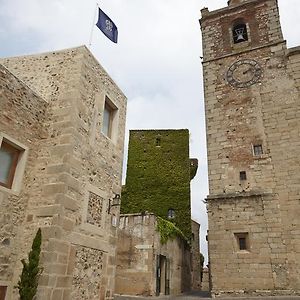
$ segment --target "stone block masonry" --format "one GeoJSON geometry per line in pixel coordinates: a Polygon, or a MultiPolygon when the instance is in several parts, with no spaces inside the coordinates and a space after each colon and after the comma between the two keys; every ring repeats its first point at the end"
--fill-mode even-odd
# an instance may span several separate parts
{"type": "Polygon", "coordinates": [[[299,293],[300,281],[299,223],[300,159],[299,134],[300,130],[299,81],[299,47],[287,49],[281,31],[277,1],[273,0],[253,0],[245,1],[238,0],[229,2],[229,6],[216,11],[203,10],[201,22],[203,41],[204,61],[203,61],[208,154],[209,186],[208,206],[209,228],[208,238],[212,291],[214,295],[246,293],[256,295],[266,293],[270,295],[291,295],[299,293]],[[247,30],[248,38],[241,42],[234,44],[233,27],[241,23],[247,30]],[[249,64],[256,65],[255,71],[249,64]]]}
{"type": "Polygon", "coordinates": [[[5,100],[0,105],[6,105],[0,113],[8,116],[0,119],[0,131],[25,144],[28,148],[29,156],[26,163],[24,179],[19,194],[14,194],[8,189],[0,189],[0,200],[8,208],[1,219],[5,226],[5,232],[17,232],[10,238],[10,245],[0,248],[0,262],[6,262],[0,273],[0,285],[8,287],[9,299],[18,299],[17,291],[13,288],[16,284],[21,271],[20,259],[26,257],[33,237],[38,227],[42,228],[43,241],[41,259],[43,270],[40,280],[37,299],[49,300],[76,299],[111,299],[114,291],[115,265],[112,260],[116,250],[116,234],[115,221],[119,214],[118,208],[114,207],[108,212],[109,200],[121,192],[121,175],[125,126],[126,98],[110,77],[84,46],[61,51],[22,57],[1,59],[2,69],[8,71],[12,88],[4,85],[1,90],[5,100]],[[104,105],[108,101],[113,107],[111,137],[102,133],[104,105]],[[9,220],[4,215],[15,216],[17,220],[9,220]],[[17,84],[23,86],[19,98],[17,84]]]}
{"type": "MultiPolygon", "coordinates": [[[[1,97],[0,106],[0,146],[4,141],[14,141],[16,140],[30,150],[27,156],[25,172],[22,176],[23,180],[9,190],[0,185],[0,203],[1,207],[0,214],[0,286],[9,287],[5,290],[10,300],[12,296],[11,282],[16,268],[20,269],[21,265],[19,258],[19,251],[23,248],[25,254],[30,248],[30,243],[26,243],[23,236],[25,232],[20,232],[20,228],[26,224],[28,216],[26,214],[28,198],[28,190],[35,190],[35,179],[37,178],[30,173],[38,169],[35,164],[40,148],[40,141],[46,137],[47,132],[44,124],[48,103],[29,88],[4,67],[0,64],[0,93],[1,97]],[[22,190],[21,185],[27,188],[22,190]]],[[[32,239],[35,232],[31,231],[32,239]]]]}

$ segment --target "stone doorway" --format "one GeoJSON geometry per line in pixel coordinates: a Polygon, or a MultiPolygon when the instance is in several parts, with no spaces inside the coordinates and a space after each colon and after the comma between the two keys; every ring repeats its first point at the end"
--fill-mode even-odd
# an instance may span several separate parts
{"type": "Polygon", "coordinates": [[[170,293],[170,262],[168,258],[166,256],[162,255],[157,255],[157,268],[156,272],[157,276],[156,281],[156,296],[165,295],[169,295],[170,293]]]}

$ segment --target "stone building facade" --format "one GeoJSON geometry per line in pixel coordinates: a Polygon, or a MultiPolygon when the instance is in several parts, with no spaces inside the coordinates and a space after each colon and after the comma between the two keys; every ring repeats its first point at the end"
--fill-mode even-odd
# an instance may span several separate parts
{"type": "Polygon", "coordinates": [[[201,24],[203,41],[203,65],[205,97],[209,177],[208,216],[209,220],[209,253],[212,289],[213,295],[232,294],[238,293],[259,294],[268,290],[268,294],[291,294],[300,292],[300,170],[300,110],[299,99],[300,77],[300,47],[287,49],[281,32],[277,0],[230,0],[227,7],[211,12],[206,8],[202,10],[201,24]]]}
{"type": "Polygon", "coordinates": [[[117,223],[120,207],[110,205],[121,193],[121,176],[125,125],[126,99],[122,92],[85,46],[76,48],[37,55],[4,59],[0,59],[0,92],[1,96],[0,109],[0,205],[0,285],[2,295],[6,294],[6,300],[18,299],[16,287],[22,267],[20,260],[27,257],[34,236],[38,228],[42,228],[42,242],[41,263],[43,270],[40,278],[37,299],[49,300],[76,299],[112,299],[115,285],[115,262],[117,223]],[[9,159],[15,160],[15,165],[12,169],[9,159]]]}
{"type": "Polygon", "coordinates": [[[116,294],[149,296],[170,295],[177,295],[190,290],[191,284],[191,254],[190,247],[184,239],[178,236],[173,239],[169,239],[166,243],[162,243],[160,234],[157,230],[157,217],[153,214],[133,214],[121,215],[118,237],[117,256],[116,294]]]}

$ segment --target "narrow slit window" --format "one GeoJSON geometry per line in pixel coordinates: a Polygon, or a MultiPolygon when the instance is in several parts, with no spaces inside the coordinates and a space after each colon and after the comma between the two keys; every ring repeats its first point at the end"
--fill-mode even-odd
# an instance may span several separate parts
{"type": "Polygon", "coordinates": [[[156,147],[160,147],[161,145],[161,139],[162,138],[158,137],[156,139],[156,147]]]}
{"type": "Polygon", "coordinates": [[[7,188],[11,188],[12,186],[13,181],[20,154],[20,150],[11,145],[3,140],[1,144],[0,151],[0,185],[5,187],[7,188]]]}
{"type": "Polygon", "coordinates": [[[247,176],[246,171],[241,171],[240,174],[240,180],[243,181],[247,180],[247,176]]]}
{"type": "Polygon", "coordinates": [[[102,133],[108,137],[108,138],[112,138],[113,132],[113,123],[117,108],[113,106],[108,98],[106,98],[104,107],[103,116],[102,133]]]}
{"type": "Polygon", "coordinates": [[[261,156],[263,153],[263,149],[261,144],[258,144],[253,146],[253,151],[255,156],[261,156]]]}
{"type": "Polygon", "coordinates": [[[239,240],[239,249],[242,250],[246,250],[247,249],[246,244],[246,238],[245,237],[241,237],[237,240],[239,240]]]}
{"type": "Polygon", "coordinates": [[[248,233],[235,233],[235,237],[237,244],[237,246],[238,250],[249,250],[249,237],[248,233]]]}

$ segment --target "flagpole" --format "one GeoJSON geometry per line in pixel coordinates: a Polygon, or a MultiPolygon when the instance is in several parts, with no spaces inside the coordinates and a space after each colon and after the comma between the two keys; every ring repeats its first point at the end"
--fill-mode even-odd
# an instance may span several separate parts
{"type": "Polygon", "coordinates": [[[98,9],[99,8],[99,4],[97,3],[96,2],[96,7],[94,15],[93,22],[92,24],[90,37],[89,42],[89,48],[91,47],[92,43],[93,34],[94,30],[95,23],[98,9]]]}

